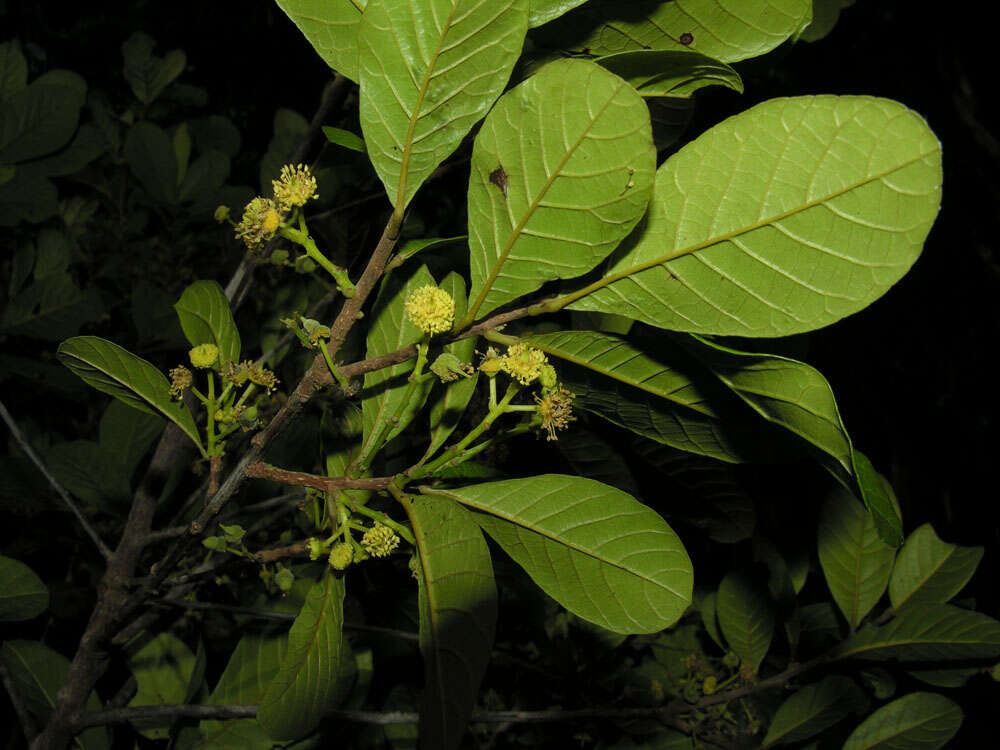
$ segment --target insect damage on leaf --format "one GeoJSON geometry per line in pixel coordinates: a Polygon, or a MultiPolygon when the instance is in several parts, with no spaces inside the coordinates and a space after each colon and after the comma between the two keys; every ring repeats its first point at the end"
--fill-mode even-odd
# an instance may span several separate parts
{"type": "Polygon", "coordinates": [[[679,38],[679,42],[683,45],[688,46],[692,44],[694,40],[693,34],[689,32],[683,32],[679,38]]]}
{"type": "Polygon", "coordinates": [[[499,188],[505,198],[508,196],[508,180],[506,172],[501,165],[490,173],[489,178],[490,182],[498,188],[499,188]]]}

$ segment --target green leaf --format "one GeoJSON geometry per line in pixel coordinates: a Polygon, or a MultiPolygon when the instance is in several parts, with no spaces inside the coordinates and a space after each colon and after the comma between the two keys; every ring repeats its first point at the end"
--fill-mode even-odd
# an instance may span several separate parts
{"type": "MultiPolygon", "coordinates": [[[[379,447],[374,443],[379,437],[379,426],[387,419],[397,416],[399,420],[386,434],[383,443],[401,433],[415,417],[423,405],[433,383],[430,379],[419,385],[410,401],[406,402],[406,379],[413,368],[413,362],[409,361],[365,374],[362,396],[362,419],[364,431],[364,454],[379,447]]],[[[371,325],[367,337],[367,358],[376,357],[420,341],[424,334],[405,316],[404,305],[409,295],[419,287],[436,284],[426,266],[422,266],[411,273],[408,279],[399,273],[389,276],[383,284],[371,314],[371,325]]]]}
{"type": "Polygon", "coordinates": [[[186,123],[182,123],[175,128],[172,140],[174,150],[179,186],[184,181],[190,159],[192,144],[191,135],[186,123]]]}
{"type": "Polygon", "coordinates": [[[194,120],[189,122],[193,138],[199,152],[217,151],[232,159],[240,152],[241,138],[239,131],[230,119],[215,114],[207,117],[194,120]]]}
{"type": "Polygon", "coordinates": [[[880,538],[890,547],[897,548],[903,544],[902,520],[893,491],[887,480],[876,471],[867,457],[858,450],[852,449],[852,465],[857,493],[861,498],[873,520],[880,538]]]}
{"type": "Polygon", "coordinates": [[[314,584],[301,611],[289,631],[288,650],[277,673],[261,700],[258,715],[259,724],[273,740],[294,740],[312,732],[318,725],[325,711],[335,708],[349,692],[355,676],[355,662],[343,633],[343,606],[345,589],[343,577],[327,572],[322,580],[314,584]]]}
{"type": "Polygon", "coordinates": [[[701,333],[771,338],[820,328],[864,308],[890,288],[914,263],[939,208],[941,175],[940,144],[921,117],[896,102],[869,97],[816,96],[767,101],[719,124],[675,153],[659,168],[647,221],[615,254],[603,279],[560,300],[573,309],[614,312],[663,328],[701,333]]]}
{"type": "Polygon", "coordinates": [[[151,54],[156,42],[150,37],[140,32],[136,32],[121,45],[124,59],[124,75],[137,99],[144,104],[148,104],[155,100],[171,82],[175,80],[184,70],[186,63],[185,53],[180,50],[173,50],[167,53],[163,59],[151,54]]]}
{"type": "Polygon", "coordinates": [[[553,474],[514,479],[449,490],[423,490],[450,497],[479,512],[477,523],[520,565],[543,590],[571,612],[611,631],[622,633],[647,633],[659,631],[675,623],[690,604],[693,586],[692,564],[679,538],[659,515],[622,491],[589,479],[553,474]]]}
{"type": "Polygon", "coordinates": [[[529,28],[534,28],[553,20],[574,8],[584,3],[587,0],[530,0],[529,28]]]}
{"type": "Polygon", "coordinates": [[[763,55],[797,33],[810,20],[811,0],[769,0],[747,3],[721,3],[716,0],[638,0],[625,4],[617,0],[589,0],[583,7],[547,28],[547,37],[561,49],[576,53],[604,55],[631,50],[654,49],[693,50],[720,61],[731,62],[763,55]]]}
{"type": "Polygon", "coordinates": [[[449,499],[427,495],[413,499],[407,507],[419,553],[419,571],[420,647],[425,667],[425,687],[420,706],[420,734],[422,747],[446,750],[459,747],[469,717],[472,713],[493,644],[497,613],[497,595],[489,549],[471,513],[449,499]]]}
{"type": "MultiPolygon", "coordinates": [[[[170,633],[162,633],[128,654],[128,663],[137,684],[137,691],[128,706],[143,706],[176,705],[184,702],[195,666],[196,657],[185,643],[170,633]]],[[[132,722],[141,733],[151,739],[166,739],[169,735],[169,728],[175,719],[167,718],[163,720],[149,719],[132,722]]]]}
{"type": "Polygon", "coordinates": [[[469,317],[480,316],[539,288],[545,281],[576,277],[596,267],[633,228],[645,212],[652,188],[655,157],[647,107],[628,83],[591,62],[564,59],[548,65],[503,96],[483,123],[474,143],[468,199],[472,305],[469,317]]]}
{"type": "Polygon", "coordinates": [[[241,341],[226,294],[218,282],[207,280],[198,280],[187,287],[174,307],[185,335],[193,347],[203,344],[213,344],[217,346],[222,359],[235,363],[239,363],[241,352],[241,341]]]}
{"type": "Polygon", "coordinates": [[[92,387],[100,391],[111,395],[132,407],[148,413],[160,413],[172,421],[203,451],[197,427],[191,414],[184,405],[171,399],[169,392],[170,385],[165,376],[151,364],[114,343],[95,336],[81,336],[66,340],[58,347],[57,358],[67,367],[92,387]]]}
{"type": "Polygon", "coordinates": [[[61,176],[73,174],[80,171],[105,151],[106,147],[104,136],[96,126],[85,124],[79,127],[70,143],[59,151],[33,161],[18,166],[19,173],[23,176],[30,178],[61,176]]]}
{"type": "Polygon", "coordinates": [[[355,82],[359,81],[358,64],[358,31],[367,0],[276,0],[278,5],[299,29],[329,67],[355,82]]]}
{"type": "Polygon", "coordinates": [[[58,210],[58,197],[56,188],[52,181],[44,177],[23,177],[18,173],[14,178],[0,185],[0,226],[13,226],[22,221],[38,223],[56,214],[58,210]]]}
{"type": "Polygon", "coordinates": [[[47,275],[34,283],[10,300],[0,319],[0,328],[5,334],[23,336],[50,341],[57,341],[77,333],[81,326],[98,319],[102,311],[99,295],[94,287],[82,292],[76,285],[68,272],[62,271],[47,275]]]}
{"type": "Polygon", "coordinates": [[[889,582],[889,595],[893,608],[898,612],[904,608],[946,602],[959,593],[973,575],[984,553],[984,547],[961,547],[941,541],[930,524],[924,524],[911,533],[897,556],[889,582]]]}
{"type": "Polygon", "coordinates": [[[723,637],[718,623],[717,610],[717,592],[713,591],[703,597],[698,607],[705,630],[720,649],[727,650],[726,642],[723,637]]]}
{"type": "Polygon", "coordinates": [[[628,82],[644,97],[689,97],[698,89],[713,85],[723,86],[739,93],[743,93],[743,83],[738,73],[728,65],[694,51],[636,50],[597,58],[595,62],[628,82]]]}
{"type": "Polygon", "coordinates": [[[0,579],[5,583],[0,591],[0,622],[14,622],[32,619],[46,610],[49,603],[49,592],[43,581],[25,564],[17,560],[0,555],[0,579]]]}
{"type": "MultiPolygon", "coordinates": [[[[425,238],[409,240],[402,244],[394,257],[393,265],[397,266],[401,264],[418,253],[427,250],[431,250],[462,242],[467,242],[467,234],[454,237],[446,238],[425,238]]],[[[467,302],[463,300],[463,306],[467,302]]],[[[456,297],[456,304],[459,302],[456,297]]]]}
{"type": "Polygon", "coordinates": [[[946,746],[961,726],[963,713],[959,705],[944,696],[932,693],[916,692],[905,696],[879,708],[855,729],[844,744],[843,750],[935,750],[946,746]]]}
{"type": "Polygon", "coordinates": [[[766,588],[742,572],[734,571],[726,575],[720,583],[716,598],[716,614],[722,633],[733,652],[757,672],[768,650],[774,633],[775,620],[766,588]]]}
{"type": "MultiPolygon", "coordinates": [[[[284,633],[278,634],[270,630],[262,633],[251,633],[242,637],[233,652],[228,663],[213,692],[206,702],[210,705],[258,705],[267,691],[268,686],[277,674],[287,651],[288,639],[284,633]]],[[[199,725],[204,738],[195,747],[201,750],[271,750],[273,743],[255,719],[204,721],[199,725]]]]}
{"type": "Polygon", "coordinates": [[[138,465],[163,431],[164,421],[159,415],[151,414],[135,409],[114,398],[104,412],[99,423],[99,442],[102,450],[110,455],[128,484],[138,465]]]}
{"type": "Polygon", "coordinates": [[[103,510],[112,510],[114,506],[108,506],[105,500],[125,501],[132,495],[129,480],[123,471],[113,448],[107,448],[92,441],[77,440],[53,445],[45,454],[45,460],[51,472],[66,489],[78,498],[103,510]]]}
{"type": "Polygon", "coordinates": [[[660,350],[654,352],[644,345],[606,334],[590,331],[567,331],[532,336],[522,340],[560,360],[557,366],[560,377],[576,396],[574,406],[590,412],[651,440],[683,450],[730,462],[738,462],[759,456],[760,432],[745,426],[745,421],[723,418],[728,410],[717,410],[726,403],[717,397],[719,389],[696,374],[677,357],[684,354],[662,340],[660,350]]]}
{"type": "Polygon", "coordinates": [[[836,26],[842,7],[846,4],[841,0],[812,0],[812,20],[803,30],[797,38],[802,41],[811,42],[818,41],[826,37],[836,26]]]}
{"type": "Polygon", "coordinates": [[[228,157],[220,152],[212,150],[200,155],[190,167],[179,188],[178,197],[180,201],[188,201],[205,202],[213,199],[221,189],[229,175],[230,161],[228,157]]]}
{"type": "Polygon", "coordinates": [[[11,97],[0,109],[0,163],[16,163],[38,158],[58,150],[69,142],[77,128],[82,103],[70,81],[49,77],[48,82],[38,79],[29,86],[11,97]]]}
{"type": "Polygon", "coordinates": [[[339,128],[328,126],[322,126],[322,132],[330,143],[364,154],[366,150],[364,141],[361,137],[350,131],[339,128]]]}
{"type": "MultiPolygon", "coordinates": [[[[438,396],[432,401],[429,411],[431,440],[425,454],[430,456],[444,444],[457,426],[473,395],[478,382],[479,374],[478,370],[470,377],[460,378],[454,382],[440,385],[438,396]]],[[[464,279],[457,272],[451,272],[442,280],[440,287],[449,293],[455,301],[455,318],[459,319],[466,312],[467,298],[464,279]]],[[[476,337],[468,337],[444,346],[442,351],[453,355],[464,362],[473,363],[475,354],[476,337]]]]}
{"type": "Polygon", "coordinates": [[[68,270],[71,258],[71,248],[69,239],[64,233],[46,226],[38,233],[36,241],[36,259],[33,276],[37,282],[49,276],[64,273],[68,270]]]}
{"type": "Polygon", "coordinates": [[[574,426],[560,435],[557,441],[557,447],[578,475],[592,479],[617,488],[633,496],[639,495],[639,489],[624,458],[611,443],[607,441],[597,433],[590,430],[574,426]]]}
{"type": "MultiPolygon", "coordinates": [[[[42,723],[47,722],[54,706],[57,692],[63,686],[71,664],[68,659],[39,642],[22,640],[7,640],[0,648],[0,660],[6,668],[28,712],[42,723]]],[[[95,727],[83,731],[74,738],[74,745],[83,750],[107,750],[111,745],[107,730],[102,727],[95,727]]],[[[86,703],[87,710],[93,711],[102,709],[101,701],[95,692],[91,692],[86,703]]]]}
{"type": "Polygon", "coordinates": [[[818,734],[839,722],[849,714],[858,710],[864,701],[864,697],[856,683],[848,677],[834,675],[801,689],[786,699],[777,710],[762,744],[762,748],[802,741],[818,734]]]}
{"type": "Polygon", "coordinates": [[[0,105],[24,89],[27,83],[27,63],[21,51],[19,42],[15,40],[0,44],[0,105]]]}
{"type": "Polygon", "coordinates": [[[164,130],[147,121],[141,121],[129,128],[124,145],[124,155],[132,173],[150,195],[156,200],[171,205],[176,203],[178,199],[177,165],[170,137],[164,130]]]}
{"type": "Polygon", "coordinates": [[[1000,655],[1000,622],[983,614],[944,604],[928,604],[918,610],[909,609],[888,623],[879,627],[869,626],[858,631],[845,640],[837,650],[838,657],[877,660],[897,659],[901,661],[937,661],[983,659],[994,659],[1000,655]]]}
{"type": "Polygon", "coordinates": [[[887,587],[896,551],[879,538],[873,519],[850,493],[838,487],[829,496],[821,509],[818,527],[818,555],[830,592],[852,630],[856,629],[863,619],[879,601],[887,587]]]}
{"type": "Polygon", "coordinates": [[[522,47],[527,28],[527,0],[368,0],[360,29],[360,119],[369,156],[395,209],[401,213],[421,185],[491,107],[505,87],[522,47]]]}

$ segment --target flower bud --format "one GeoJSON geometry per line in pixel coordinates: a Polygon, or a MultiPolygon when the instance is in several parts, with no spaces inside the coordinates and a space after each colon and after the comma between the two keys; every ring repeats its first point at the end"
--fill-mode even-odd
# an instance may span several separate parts
{"type": "Polygon", "coordinates": [[[214,214],[214,218],[218,223],[222,223],[228,219],[230,214],[230,210],[228,206],[224,205],[219,205],[215,210],[214,214]]]}
{"type": "Polygon", "coordinates": [[[219,351],[217,346],[213,344],[202,344],[192,348],[189,352],[189,356],[191,363],[195,368],[202,369],[207,369],[212,368],[217,364],[219,357],[219,351]]]}
{"type": "Polygon", "coordinates": [[[373,557],[380,558],[389,556],[399,545],[399,538],[395,531],[388,527],[380,524],[378,524],[365,532],[361,542],[362,546],[369,555],[373,557]]]}
{"type": "Polygon", "coordinates": [[[328,562],[330,566],[337,570],[344,570],[353,562],[354,556],[354,551],[352,545],[346,542],[341,542],[333,546],[328,558],[328,562]]]}

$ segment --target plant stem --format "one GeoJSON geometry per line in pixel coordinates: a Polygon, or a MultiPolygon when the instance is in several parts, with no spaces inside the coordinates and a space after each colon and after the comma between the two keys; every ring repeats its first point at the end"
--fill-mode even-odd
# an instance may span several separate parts
{"type": "Polygon", "coordinates": [[[277,234],[292,241],[304,248],[308,257],[312,259],[332,276],[341,293],[347,298],[355,297],[356,291],[355,285],[351,282],[347,271],[333,263],[321,252],[309,233],[305,221],[304,213],[299,212],[299,229],[287,226],[280,227],[277,234]]]}

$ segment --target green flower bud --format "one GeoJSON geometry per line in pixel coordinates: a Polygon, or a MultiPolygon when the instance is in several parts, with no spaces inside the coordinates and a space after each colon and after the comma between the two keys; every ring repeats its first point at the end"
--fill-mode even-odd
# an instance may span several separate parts
{"type": "Polygon", "coordinates": [[[354,556],[354,550],[351,544],[346,542],[340,542],[331,549],[328,560],[330,566],[337,570],[344,570],[353,562],[354,556]]]}
{"type": "Polygon", "coordinates": [[[705,696],[712,695],[717,691],[717,678],[714,676],[709,676],[705,678],[702,687],[702,691],[705,696]]]}
{"type": "Polygon", "coordinates": [[[309,538],[308,540],[309,554],[310,560],[315,561],[326,555],[326,544],[315,538],[309,538]]]}
{"type": "Polygon", "coordinates": [[[738,667],[740,663],[740,657],[734,652],[730,651],[723,657],[723,664],[727,667],[731,669],[738,667]]]}
{"type": "Polygon", "coordinates": [[[195,368],[202,369],[207,369],[212,368],[217,364],[219,357],[219,351],[217,346],[213,344],[202,344],[193,348],[189,352],[189,357],[192,364],[195,368]]]}
{"type": "Polygon", "coordinates": [[[282,567],[275,575],[274,578],[275,583],[282,592],[288,592],[292,587],[294,583],[294,575],[290,569],[282,567]]]}
{"type": "Polygon", "coordinates": [[[304,274],[309,274],[315,271],[317,267],[315,262],[307,256],[301,256],[296,259],[294,268],[297,273],[304,274]]]}
{"type": "Polygon", "coordinates": [[[274,251],[273,251],[270,257],[270,263],[277,265],[284,265],[288,261],[289,255],[288,250],[279,249],[274,251]]]}
{"type": "Polygon", "coordinates": [[[438,356],[429,368],[443,383],[452,382],[458,379],[459,376],[464,377],[470,377],[470,366],[462,362],[458,357],[453,354],[445,352],[438,356]]]}
{"type": "Polygon", "coordinates": [[[553,388],[557,383],[557,375],[555,369],[551,365],[547,364],[543,366],[539,375],[539,384],[545,389],[553,388]]]}
{"type": "Polygon", "coordinates": [[[380,558],[389,556],[398,546],[400,541],[398,536],[395,531],[388,527],[377,523],[377,525],[366,531],[362,539],[361,545],[369,555],[373,557],[380,558]]]}
{"type": "Polygon", "coordinates": [[[221,223],[227,220],[230,214],[230,210],[228,206],[224,205],[220,205],[215,209],[214,216],[215,221],[221,223]]]}

